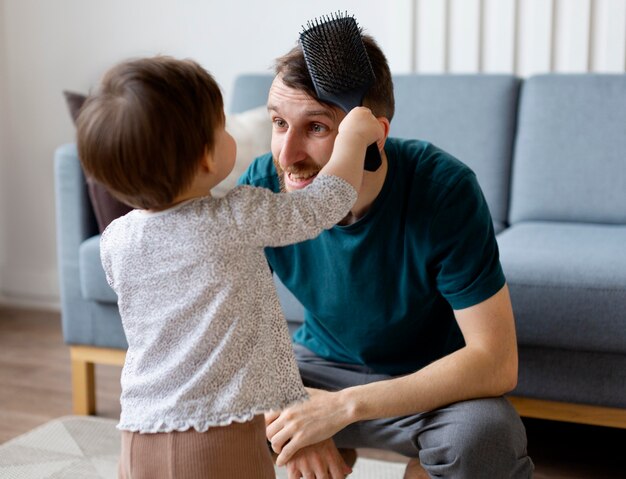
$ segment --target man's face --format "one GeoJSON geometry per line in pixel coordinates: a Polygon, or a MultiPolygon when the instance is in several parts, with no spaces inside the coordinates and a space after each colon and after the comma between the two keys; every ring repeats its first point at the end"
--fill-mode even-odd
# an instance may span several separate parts
{"type": "Polygon", "coordinates": [[[268,109],[273,125],[271,150],[280,181],[282,190],[291,191],[303,188],[312,182],[315,177],[330,158],[340,122],[346,114],[338,108],[322,104],[303,92],[286,86],[278,75],[271,86],[268,99],[268,109]]]}

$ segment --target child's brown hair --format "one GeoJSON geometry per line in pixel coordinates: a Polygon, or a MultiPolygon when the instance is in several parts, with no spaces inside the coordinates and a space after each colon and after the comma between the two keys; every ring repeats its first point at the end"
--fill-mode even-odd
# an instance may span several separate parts
{"type": "Polygon", "coordinates": [[[216,129],[224,125],[223,99],[219,87],[211,75],[197,63],[191,60],[179,60],[165,56],[125,61],[115,66],[106,73],[97,91],[88,97],[77,120],[77,146],[82,165],[87,174],[103,184],[120,200],[135,207],[145,209],[162,209],[172,204],[175,198],[189,186],[197,171],[201,159],[207,150],[213,152],[216,129]]]}

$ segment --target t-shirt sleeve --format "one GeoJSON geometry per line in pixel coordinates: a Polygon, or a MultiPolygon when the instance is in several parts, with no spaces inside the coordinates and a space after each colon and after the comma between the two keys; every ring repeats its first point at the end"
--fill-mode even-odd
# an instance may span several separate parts
{"type": "Polygon", "coordinates": [[[444,195],[434,215],[429,231],[430,239],[433,250],[432,260],[436,273],[437,287],[443,296],[455,310],[463,309],[477,304],[492,296],[504,286],[505,279],[499,260],[499,253],[491,216],[485,199],[473,173],[467,173],[444,195]]]}
{"type": "Polygon", "coordinates": [[[345,217],[356,200],[357,192],[350,184],[341,178],[331,175],[319,175],[311,184],[304,189],[288,193],[275,193],[266,188],[249,186],[240,186],[232,191],[224,198],[228,216],[235,235],[232,240],[261,246],[278,247],[313,238],[325,229],[329,229],[345,217]]]}
{"type": "Polygon", "coordinates": [[[252,185],[253,183],[251,176],[250,170],[249,166],[239,178],[238,178],[237,182],[237,186],[246,185],[252,185]]]}

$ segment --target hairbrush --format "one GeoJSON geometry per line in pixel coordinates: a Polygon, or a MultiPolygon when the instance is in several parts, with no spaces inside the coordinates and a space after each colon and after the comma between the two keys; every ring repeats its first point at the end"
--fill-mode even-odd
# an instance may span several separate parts
{"type": "MultiPolygon", "coordinates": [[[[339,12],[309,22],[300,35],[300,41],[309,73],[319,100],[335,105],[347,112],[357,106],[361,106],[366,93],[375,81],[374,71],[361,37],[361,31],[354,17],[339,12]]],[[[375,171],[381,166],[381,157],[375,142],[367,148],[364,166],[366,171],[375,171]]]]}

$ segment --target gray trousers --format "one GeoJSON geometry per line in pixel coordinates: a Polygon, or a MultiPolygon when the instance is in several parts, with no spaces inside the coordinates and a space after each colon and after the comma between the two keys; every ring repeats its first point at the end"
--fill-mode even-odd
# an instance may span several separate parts
{"type": "MultiPolygon", "coordinates": [[[[527,442],[525,429],[518,414],[505,397],[497,397],[460,402],[432,411],[408,416],[364,421],[351,424],[333,437],[338,448],[372,448],[390,450],[409,457],[419,457],[421,464],[431,477],[489,479],[532,477],[534,466],[527,453],[527,442]]],[[[364,366],[335,363],[322,359],[303,346],[296,344],[294,348],[304,386],[331,391],[391,378],[391,376],[376,373],[364,366]]]]}

